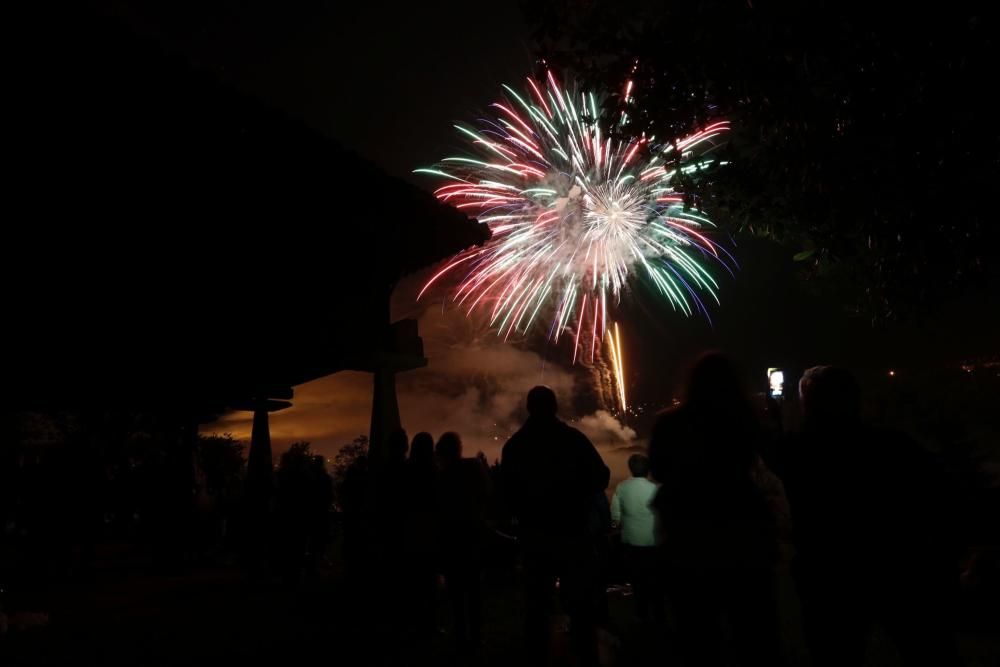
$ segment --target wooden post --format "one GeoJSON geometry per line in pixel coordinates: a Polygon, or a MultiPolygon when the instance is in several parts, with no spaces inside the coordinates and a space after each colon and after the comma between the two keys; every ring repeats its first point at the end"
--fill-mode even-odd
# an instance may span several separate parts
{"type": "Polygon", "coordinates": [[[373,371],[373,394],[370,430],[370,461],[378,466],[385,461],[386,443],[393,432],[401,428],[401,422],[395,384],[395,370],[386,363],[373,371]]]}

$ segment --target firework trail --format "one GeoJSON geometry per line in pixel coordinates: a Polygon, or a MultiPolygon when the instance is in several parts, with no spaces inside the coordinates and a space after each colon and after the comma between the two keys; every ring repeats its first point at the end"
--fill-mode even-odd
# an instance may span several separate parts
{"type": "Polygon", "coordinates": [[[616,397],[621,414],[624,416],[627,411],[624,371],[624,362],[622,354],[621,341],[621,336],[617,322],[611,327],[607,329],[607,336],[610,364],[617,389],[617,393],[616,397]]]}

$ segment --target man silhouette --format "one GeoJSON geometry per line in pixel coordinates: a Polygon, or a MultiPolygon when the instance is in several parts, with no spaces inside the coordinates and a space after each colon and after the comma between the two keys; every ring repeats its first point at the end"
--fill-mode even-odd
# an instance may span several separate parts
{"type": "Polygon", "coordinates": [[[606,489],[611,473],[586,435],[558,419],[556,394],[548,387],[537,386],[527,396],[528,421],[506,444],[502,450],[501,477],[512,514],[518,521],[523,552],[526,610],[526,641],[532,660],[544,662],[548,647],[549,604],[557,582],[565,609],[570,618],[574,647],[581,665],[597,665],[595,580],[597,573],[596,553],[589,529],[594,496],[606,489]]]}

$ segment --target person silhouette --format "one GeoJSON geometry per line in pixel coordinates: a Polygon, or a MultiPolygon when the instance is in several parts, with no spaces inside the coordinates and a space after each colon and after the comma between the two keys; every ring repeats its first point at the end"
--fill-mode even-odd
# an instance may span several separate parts
{"type": "Polygon", "coordinates": [[[803,420],[802,430],[783,440],[774,465],[789,498],[796,555],[792,570],[803,611],[803,624],[813,663],[819,665],[863,665],[869,634],[877,621],[894,641],[905,665],[955,665],[957,653],[948,623],[950,600],[958,583],[957,559],[950,553],[946,527],[948,498],[932,460],[902,433],[866,426],[861,417],[861,392],[855,379],[847,369],[821,365],[807,370],[799,383],[803,420]]]}
{"type": "Polygon", "coordinates": [[[377,565],[378,575],[372,583],[384,608],[383,617],[389,633],[394,637],[400,637],[408,631],[410,619],[409,612],[411,605],[408,568],[398,560],[405,547],[407,515],[405,510],[407,499],[407,465],[406,456],[409,445],[409,439],[405,430],[399,428],[392,431],[386,439],[381,457],[373,457],[373,465],[377,460],[379,465],[373,468],[371,489],[374,511],[369,529],[373,540],[374,561],[377,565]]]}
{"type": "Polygon", "coordinates": [[[435,602],[439,555],[439,521],[436,494],[436,472],[433,437],[427,431],[415,434],[411,442],[405,477],[406,486],[404,506],[400,509],[405,513],[404,557],[407,574],[407,601],[411,604],[408,612],[411,617],[409,625],[424,640],[433,636],[435,629],[435,602]]]}
{"type": "Polygon", "coordinates": [[[345,472],[344,479],[338,493],[338,498],[343,514],[343,550],[346,568],[351,582],[356,583],[365,578],[363,574],[371,560],[371,546],[366,534],[366,526],[370,521],[370,506],[367,495],[370,478],[368,455],[361,455],[351,463],[345,472]]]}
{"type": "Polygon", "coordinates": [[[408,461],[411,466],[425,468],[423,469],[432,468],[434,464],[434,440],[432,434],[425,432],[419,432],[413,438],[410,445],[409,457],[408,461]]]}
{"type": "Polygon", "coordinates": [[[440,525],[442,568],[454,615],[455,637],[461,651],[475,651],[481,643],[482,598],[481,589],[482,550],[489,489],[488,472],[479,458],[462,459],[462,440],[456,432],[446,432],[439,439],[435,450],[439,463],[436,487],[440,525]]]}
{"type": "Polygon", "coordinates": [[[525,596],[525,640],[530,659],[537,663],[545,662],[549,641],[549,607],[556,584],[570,619],[573,644],[580,665],[597,665],[596,601],[597,557],[591,527],[595,493],[604,493],[611,473],[594,446],[586,436],[557,418],[557,397],[549,387],[536,386],[527,395],[528,419],[503,447],[501,458],[501,476],[505,497],[518,524],[523,559],[525,596]]]}
{"type": "Polygon", "coordinates": [[[650,463],[652,478],[661,484],[653,501],[664,537],[659,565],[675,615],[679,651],[687,665],[727,665],[727,653],[742,665],[778,665],[777,611],[773,591],[777,550],[776,522],[763,490],[757,486],[753,473],[762,434],[735,365],[721,353],[706,353],[695,362],[688,376],[682,403],[658,416],[650,441],[650,463]]]}

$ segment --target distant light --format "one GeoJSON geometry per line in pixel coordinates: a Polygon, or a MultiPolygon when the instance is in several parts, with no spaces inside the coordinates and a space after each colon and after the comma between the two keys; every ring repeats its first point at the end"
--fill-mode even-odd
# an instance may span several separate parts
{"type": "Polygon", "coordinates": [[[896,373],[894,370],[889,370],[888,373],[889,377],[895,377],[896,373]]]}

